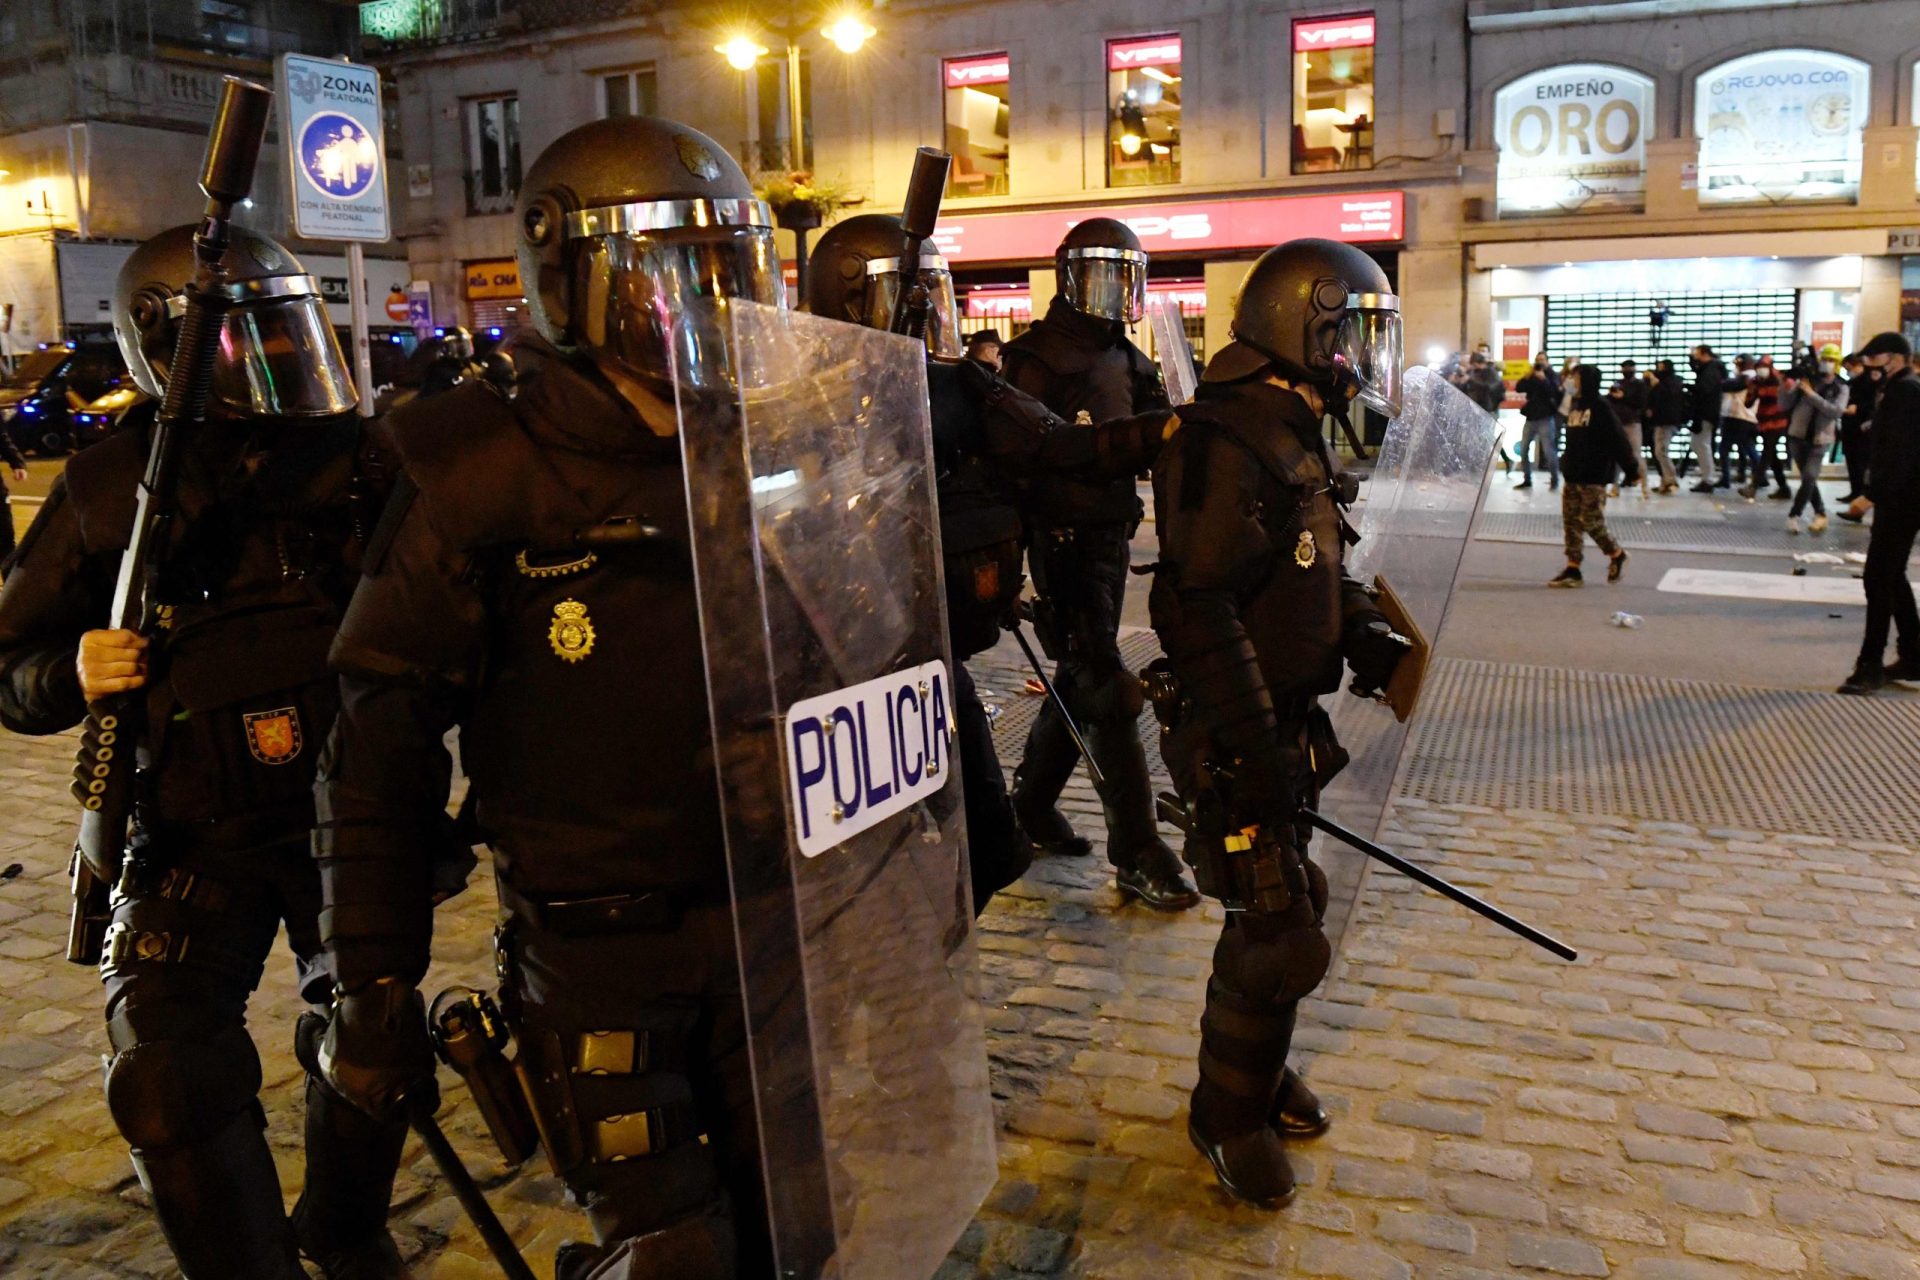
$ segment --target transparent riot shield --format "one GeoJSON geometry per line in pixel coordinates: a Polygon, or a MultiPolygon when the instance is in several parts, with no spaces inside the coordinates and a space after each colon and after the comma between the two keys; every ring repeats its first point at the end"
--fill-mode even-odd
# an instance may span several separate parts
{"type": "Polygon", "coordinates": [[[1175,407],[1192,402],[1195,396],[1197,383],[1192,350],[1177,303],[1163,296],[1149,296],[1146,305],[1146,316],[1153,339],[1155,358],[1160,367],[1169,401],[1175,407]]]}
{"type": "Polygon", "coordinates": [[[763,1165],[779,1278],[919,1280],[934,1273],[992,1185],[997,1168],[983,1029],[972,983],[974,947],[935,503],[923,345],[878,331],[736,301],[722,314],[686,318],[675,373],[694,558],[763,1165]]]}
{"type": "MultiPolygon", "coordinates": [[[[1348,573],[1364,583],[1384,575],[1436,646],[1482,501],[1497,437],[1495,419],[1434,371],[1417,366],[1406,372],[1402,413],[1392,420],[1363,491],[1358,524],[1361,540],[1347,559],[1348,573]]],[[[1327,817],[1369,839],[1377,840],[1408,738],[1408,729],[1385,706],[1341,693],[1322,699],[1351,762],[1321,796],[1320,809],[1327,817]]],[[[1331,889],[1325,930],[1337,946],[1357,907],[1371,860],[1324,835],[1315,842],[1315,859],[1327,872],[1331,889]]]]}

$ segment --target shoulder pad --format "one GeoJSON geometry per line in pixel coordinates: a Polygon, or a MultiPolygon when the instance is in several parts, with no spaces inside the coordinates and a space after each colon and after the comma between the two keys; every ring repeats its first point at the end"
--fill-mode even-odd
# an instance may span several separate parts
{"type": "Polygon", "coordinates": [[[1003,361],[1009,357],[1034,359],[1055,374],[1063,376],[1082,373],[1092,366],[1092,353],[1058,328],[1042,319],[1003,347],[1003,361]]]}
{"type": "MultiPolygon", "coordinates": [[[[464,551],[525,539],[546,526],[553,512],[554,484],[540,484],[551,472],[511,407],[480,382],[465,383],[441,395],[407,403],[389,414],[385,421],[395,451],[435,528],[452,548],[464,551]]],[[[563,518],[558,523],[570,530],[577,523],[563,518]]]]}
{"type": "Polygon", "coordinates": [[[129,544],[136,511],[139,485],[145,471],[148,433],[131,427],[87,448],[69,459],[63,472],[80,527],[83,546],[88,556],[124,550],[129,544]]]}

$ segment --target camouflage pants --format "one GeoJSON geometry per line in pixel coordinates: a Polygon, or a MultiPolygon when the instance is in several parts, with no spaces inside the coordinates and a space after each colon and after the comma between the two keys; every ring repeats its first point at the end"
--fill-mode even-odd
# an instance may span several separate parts
{"type": "Polygon", "coordinates": [[[1607,528],[1604,513],[1607,496],[1607,486],[1565,483],[1562,488],[1563,528],[1565,553],[1569,564],[1578,566],[1583,560],[1583,537],[1590,536],[1603,552],[1610,557],[1618,553],[1620,549],[1607,528]]]}

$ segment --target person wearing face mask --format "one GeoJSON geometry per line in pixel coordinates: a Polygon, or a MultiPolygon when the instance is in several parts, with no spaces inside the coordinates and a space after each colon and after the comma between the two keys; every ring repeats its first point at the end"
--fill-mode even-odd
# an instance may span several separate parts
{"type": "Polygon", "coordinates": [[[1821,350],[1813,375],[1805,379],[1788,378],[1783,382],[1780,401],[1788,415],[1787,448],[1800,479],[1787,522],[1788,532],[1798,534],[1801,530],[1799,516],[1810,503],[1814,513],[1809,532],[1820,535],[1829,525],[1818,482],[1821,465],[1833,443],[1839,423],[1843,420],[1849,397],[1849,388],[1839,375],[1839,347],[1830,344],[1821,350]]]}
{"type": "Polygon", "coordinates": [[[1692,349],[1690,360],[1693,377],[1691,388],[1692,420],[1690,448],[1700,468],[1700,480],[1691,490],[1696,493],[1712,493],[1717,486],[1719,473],[1715,467],[1716,437],[1720,427],[1722,403],[1727,377],[1726,366],[1705,343],[1692,349]]]}
{"type": "MultiPolygon", "coordinates": [[[[1648,381],[1639,374],[1634,360],[1621,361],[1619,379],[1608,392],[1612,408],[1634,454],[1641,457],[1643,451],[1644,431],[1650,390],[1648,381]]],[[[1647,468],[1643,465],[1640,471],[1641,497],[1648,497],[1647,468]]],[[[1618,496],[1618,483],[1609,488],[1610,496],[1618,496]]],[[[1632,475],[1623,472],[1623,478],[1631,483],[1632,475]]]]}
{"type": "Polygon", "coordinates": [[[1671,454],[1671,444],[1674,436],[1686,426],[1689,409],[1687,390],[1672,361],[1664,359],[1656,364],[1648,396],[1647,419],[1652,429],[1654,458],[1661,475],[1661,484],[1654,492],[1661,494],[1672,494],[1678,490],[1679,480],[1671,454]]]}
{"type": "Polygon", "coordinates": [[[1524,477],[1515,489],[1531,489],[1535,442],[1551,475],[1550,489],[1558,489],[1561,478],[1561,463],[1558,450],[1558,420],[1563,394],[1561,382],[1549,363],[1545,352],[1538,352],[1530,372],[1515,383],[1515,391],[1525,398],[1522,410],[1524,429],[1518,448],[1524,477]]]}
{"type": "MultiPolygon", "coordinates": [[[[331,1001],[334,980],[322,950],[322,888],[308,845],[316,817],[312,781],[339,693],[326,661],[385,501],[392,451],[365,421],[317,283],[281,244],[235,227],[222,260],[223,324],[206,419],[183,436],[174,528],[156,589],[166,623],[152,637],[106,628],[118,565],[130,538],[158,402],[164,397],[195,265],[193,226],[158,234],[127,256],[114,293],[114,332],[136,383],[151,397],[114,436],[72,457],[26,536],[0,596],[0,721],[19,733],[48,734],[70,729],[103,697],[140,690],[151,730],[140,745],[132,822],[101,963],[107,1014],[106,1100],[182,1273],[191,1280],[301,1280],[301,1251],[334,1280],[407,1276],[385,1222],[406,1125],[361,1114],[327,1083],[310,1077],[305,1092],[306,1185],[289,1220],[258,1100],[262,1068],[244,1018],[282,924],[294,956],[302,998],[317,1008],[331,1001]]],[[[464,847],[439,851],[470,866],[464,847]]]]}
{"type": "Polygon", "coordinates": [[[1734,371],[1721,384],[1718,488],[1731,488],[1736,478],[1742,481],[1740,494],[1751,502],[1753,495],[1751,484],[1758,482],[1757,431],[1757,390],[1754,385],[1754,360],[1745,353],[1735,356],[1734,371]]]}
{"type": "Polygon", "coordinates": [[[1911,344],[1899,333],[1885,332],[1871,339],[1859,352],[1866,365],[1883,373],[1873,417],[1874,451],[1867,493],[1853,502],[1847,514],[1858,520],[1870,509],[1874,517],[1863,581],[1867,602],[1865,633],[1856,666],[1838,692],[1854,695],[1871,695],[1891,680],[1920,681],[1920,620],[1908,574],[1908,565],[1920,527],[1920,377],[1915,374],[1911,344]],[[1896,661],[1884,662],[1890,629],[1895,633],[1896,661]]]}
{"type": "Polygon", "coordinates": [[[1192,814],[1221,813],[1220,822],[1196,820],[1186,848],[1205,892],[1229,904],[1208,984],[1188,1133],[1229,1195],[1262,1207],[1282,1207],[1296,1191],[1285,1142],[1324,1133],[1331,1121],[1299,1075],[1286,1065],[1299,1003],[1322,981],[1332,960],[1323,924],[1328,881],[1307,853],[1311,829],[1298,816],[1345,760],[1319,697],[1337,692],[1348,669],[1361,696],[1386,688],[1407,646],[1379,610],[1375,596],[1345,570],[1350,531],[1343,512],[1358,487],[1339,468],[1320,431],[1329,405],[1355,399],[1392,416],[1400,410],[1401,322],[1399,303],[1379,265],[1351,244],[1303,238],[1270,249],[1252,266],[1235,307],[1231,342],[1209,360],[1197,397],[1155,468],[1154,495],[1160,553],[1149,608],[1178,696],[1154,699],[1163,724],[1162,749],[1180,797],[1192,814]]]}
{"type": "Polygon", "coordinates": [[[1842,363],[1849,391],[1849,401],[1839,428],[1839,440],[1848,475],[1848,491],[1840,501],[1848,506],[1866,493],[1871,457],[1871,421],[1879,387],[1884,378],[1883,370],[1868,367],[1857,352],[1845,357],[1842,363]]]}
{"type": "Polygon", "coordinates": [[[1567,566],[1549,582],[1550,587],[1581,587],[1584,539],[1590,537],[1609,558],[1607,581],[1618,582],[1629,555],[1613,538],[1605,523],[1606,489],[1616,467],[1632,481],[1639,479],[1644,463],[1629,445],[1607,396],[1601,390],[1601,371],[1595,366],[1583,365],[1576,368],[1563,469],[1566,486],[1562,500],[1563,530],[1567,566]]]}
{"type": "Polygon", "coordinates": [[[1766,471],[1771,468],[1775,484],[1770,496],[1777,500],[1786,500],[1792,495],[1787,486],[1783,449],[1789,414],[1780,401],[1783,382],[1770,355],[1762,355],[1757,359],[1753,383],[1756,440],[1753,472],[1750,483],[1741,495],[1751,500],[1765,482],[1766,471]]]}

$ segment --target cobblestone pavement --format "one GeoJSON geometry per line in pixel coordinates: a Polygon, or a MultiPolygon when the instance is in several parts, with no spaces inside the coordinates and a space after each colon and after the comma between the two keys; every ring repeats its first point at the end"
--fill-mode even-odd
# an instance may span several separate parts
{"type": "MultiPolygon", "coordinates": [[[[1171,918],[1118,904],[1102,859],[1044,862],[988,910],[981,930],[981,974],[1001,1119],[1002,1180],[939,1279],[1238,1280],[1287,1274],[1369,1280],[1505,1280],[1546,1275],[1698,1280],[1772,1276],[1920,1280],[1920,874],[1907,847],[1785,833],[1701,828],[1648,815],[1562,815],[1400,801],[1390,841],[1582,949],[1578,964],[1558,963],[1389,872],[1374,877],[1341,964],[1303,1018],[1300,1059],[1337,1121],[1327,1138],[1297,1148],[1305,1188],[1286,1213],[1262,1213],[1225,1202],[1183,1133],[1201,992],[1220,918],[1216,907],[1171,918]]],[[[63,963],[66,742],[0,738],[0,860],[26,866],[0,893],[0,1273],[12,1277],[155,1276],[171,1270],[98,1094],[99,996],[92,974],[63,963]]],[[[450,1085],[444,1119],[540,1272],[581,1224],[537,1165],[518,1175],[480,1159],[486,1140],[458,1085],[450,1085]]],[[[426,1277],[494,1275],[425,1155],[410,1144],[393,1223],[426,1277]]],[[[265,1058],[272,1133],[289,1197],[299,1181],[289,964],[276,960],[252,1021],[265,1058]]],[[[440,913],[435,982],[484,982],[491,888],[483,881],[440,913]]],[[[1076,781],[1067,803],[1090,836],[1099,827],[1092,791],[1076,781]]],[[[981,682],[1004,702],[1023,696],[1011,671],[990,665],[981,682]]]]}

